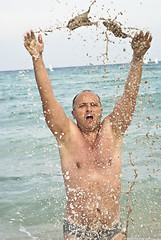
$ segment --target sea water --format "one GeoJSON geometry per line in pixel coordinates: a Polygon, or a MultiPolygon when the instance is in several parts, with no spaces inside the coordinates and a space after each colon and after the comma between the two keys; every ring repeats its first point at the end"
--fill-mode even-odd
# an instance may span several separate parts
{"type": "MultiPolygon", "coordinates": [[[[42,240],[59,240],[63,239],[62,228],[66,199],[60,161],[56,140],[46,125],[42,111],[41,103],[36,84],[33,70],[21,70],[19,71],[8,71],[0,72],[0,83],[1,89],[0,93],[1,111],[0,127],[1,131],[1,139],[0,146],[1,150],[0,167],[0,239],[9,240],[29,239],[42,240]]],[[[122,191],[120,208],[123,225],[126,228],[128,221],[128,238],[161,239],[161,176],[160,172],[161,162],[161,62],[157,63],[151,63],[144,65],[141,84],[137,101],[135,114],[133,120],[126,133],[124,138],[122,150],[122,191]]],[[[77,93],[85,89],[89,89],[95,92],[100,96],[104,110],[103,117],[107,116],[112,111],[116,101],[123,91],[124,84],[129,68],[129,64],[106,65],[106,72],[104,66],[95,66],[60,68],[54,68],[54,71],[48,71],[52,84],[55,96],[63,107],[67,116],[71,119],[72,100],[77,93]]]]}

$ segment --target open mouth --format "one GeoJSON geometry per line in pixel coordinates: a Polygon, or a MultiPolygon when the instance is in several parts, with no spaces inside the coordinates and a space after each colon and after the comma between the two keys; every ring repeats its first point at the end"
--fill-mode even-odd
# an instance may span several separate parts
{"type": "Polygon", "coordinates": [[[86,119],[89,120],[93,120],[93,116],[87,116],[86,119]]]}

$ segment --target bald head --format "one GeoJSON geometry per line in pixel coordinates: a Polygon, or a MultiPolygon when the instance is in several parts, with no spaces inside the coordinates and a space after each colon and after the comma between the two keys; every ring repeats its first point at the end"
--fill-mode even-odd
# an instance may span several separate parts
{"type": "Polygon", "coordinates": [[[83,91],[77,94],[73,99],[73,106],[72,104],[74,110],[74,108],[76,100],[80,94],[87,93],[85,92],[89,93],[87,92],[95,94],[97,97],[100,103],[101,106],[101,101],[99,96],[90,90],[83,90],[83,91]]]}

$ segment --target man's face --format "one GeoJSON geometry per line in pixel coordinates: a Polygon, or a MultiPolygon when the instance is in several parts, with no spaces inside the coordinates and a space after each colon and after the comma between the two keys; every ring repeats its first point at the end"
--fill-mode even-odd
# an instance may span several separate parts
{"type": "Polygon", "coordinates": [[[89,132],[93,131],[98,128],[99,128],[101,120],[102,114],[102,110],[99,98],[98,97],[95,93],[87,91],[79,94],[75,100],[74,108],[72,112],[73,118],[76,119],[78,127],[83,131],[85,132],[89,132]]]}

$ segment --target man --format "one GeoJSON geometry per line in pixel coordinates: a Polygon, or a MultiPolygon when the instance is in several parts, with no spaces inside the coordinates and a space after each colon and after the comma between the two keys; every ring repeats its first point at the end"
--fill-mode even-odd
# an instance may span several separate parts
{"type": "Polygon", "coordinates": [[[119,207],[121,188],[121,148],[123,136],[131,121],[133,116],[142,73],[143,57],[151,45],[152,38],[148,32],[144,35],[142,31],[138,34],[136,33],[132,41],[133,56],[129,73],[125,83],[124,92],[115,105],[112,113],[110,114],[101,122],[102,112],[101,103],[99,97],[94,93],[88,90],[83,91],[76,96],[73,101],[73,109],[72,114],[77,123],[76,124],[66,116],[61,106],[54,96],[50,80],[43,61],[42,54],[44,46],[41,35],[36,39],[33,30],[24,36],[25,41],[24,45],[32,57],[36,79],[41,98],[44,115],[48,126],[54,135],[58,143],[65,186],[67,198],[67,202],[64,225],[64,239],[110,239],[123,239],[124,236],[121,230],[119,207]]]}

